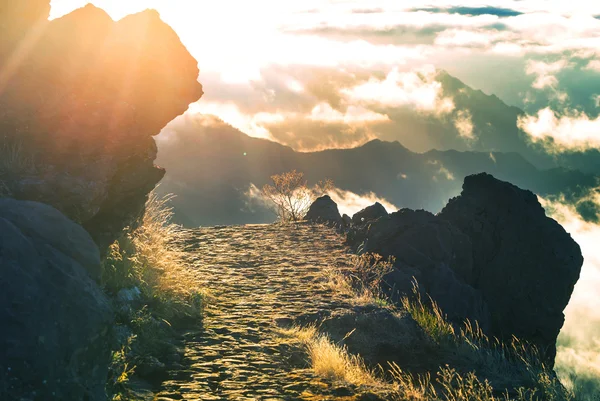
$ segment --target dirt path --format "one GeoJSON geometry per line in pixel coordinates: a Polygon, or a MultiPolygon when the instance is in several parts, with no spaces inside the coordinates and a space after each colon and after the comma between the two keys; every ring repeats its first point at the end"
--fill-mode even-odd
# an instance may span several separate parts
{"type": "Polygon", "coordinates": [[[321,226],[301,225],[293,228],[273,226],[250,226],[200,229],[194,232],[198,242],[192,246],[193,262],[198,272],[198,278],[215,298],[208,310],[202,330],[186,335],[186,356],[191,365],[189,371],[177,373],[173,379],[165,383],[158,401],[181,400],[354,400],[351,389],[337,387],[316,377],[307,369],[304,355],[277,335],[277,323],[307,313],[348,307],[347,301],[321,284],[320,272],[325,267],[348,263],[347,247],[343,246],[341,237],[332,230],[321,226]]]}

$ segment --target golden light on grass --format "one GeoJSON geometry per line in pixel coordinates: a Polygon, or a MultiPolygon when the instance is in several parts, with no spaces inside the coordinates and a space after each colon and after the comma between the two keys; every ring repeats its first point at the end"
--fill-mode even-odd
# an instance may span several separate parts
{"type": "Polygon", "coordinates": [[[321,333],[313,326],[305,327],[294,327],[287,329],[281,330],[282,335],[296,340],[305,347],[308,355],[312,370],[318,375],[332,381],[351,385],[369,387],[380,387],[384,385],[369,368],[367,368],[363,360],[358,356],[352,355],[347,351],[346,347],[333,343],[327,335],[321,333]]]}

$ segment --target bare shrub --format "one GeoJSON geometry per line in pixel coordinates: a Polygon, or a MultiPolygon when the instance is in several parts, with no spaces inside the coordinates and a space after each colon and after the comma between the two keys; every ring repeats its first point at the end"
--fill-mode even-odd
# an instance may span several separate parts
{"type": "Polygon", "coordinates": [[[263,196],[271,202],[280,222],[295,222],[303,219],[311,205],[317,197],[331,189],[334,186],[330,180],[322,181],[312,187],[309,187],[303,173],[293,170],[289,172],[271,176],[272,184],[265,185],[262,189],[263,196]]]}

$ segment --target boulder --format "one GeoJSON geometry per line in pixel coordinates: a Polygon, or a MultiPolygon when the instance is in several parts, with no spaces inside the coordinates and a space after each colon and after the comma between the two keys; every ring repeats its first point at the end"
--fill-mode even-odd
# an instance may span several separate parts
{"type": "Polygon", "coordinates": [[[337,224],[341,222],[342,218],[338,210],[337,204],[331,199],[329,195],[324,195],[314,201],[306,215],[305,220],[313,222],[320,222],[337,224]]]}
{"type": "Polygon", "coordinates": [[[472,321],[477,320],[483,328],[488,328],[490,319],[488,309],[479,291],[469,285],[473,268],[471,240],[450,223],[442,220],[430,213],[422,210],[403,209],[365,225],[359,226],[348,233],[348,242],[360,253],[375,253],[385,257],[394,256],[396,270],[383,277],[383,291],[397,302],[401,297],[412,295],[415,281],[423,295],[428,294],[436,301],[450,320],[457,325],[461,325],[466,318],[472,321]]]}
{"type": "Polygon", "coordinates": [[[407,312],[392,312],[387,309],[368,307],[356,307],[351,310],[341,310],[332,314],[319,322],[315,322],[320,331],[326,333],[336,345],[344,345],[351,354],[361,356],[367,365],[373,367],[379,365],[386,368],[389,362],[395,362],[405,370],[414,374],[436,371],[440,362],[440,358],[435,358],[436,348],[433,342],[407,312]]]}
{"type": "Polygon", "coordinates": [[[387,216],[388,213],[384,206],[377,202],[370,206],[369,206],[353,215],[352,220],[353,224],[364,224],[375,220],[381,217],[387,216]]]}
{"type": "Polygon", "coordinates": [[[111,352],[113,315],[108,301],[95,281],[100,275],[100,255],[97,247],[88,233],[51,206],[34,202],[0,199],[0,328],[0,400],[83,400],[98,401],[106,399],[105,388],[111,352]]]}
{"type": "Polygon", "coordinates": [[[500,338],[509,338],[513,335],[537,345],[550,363],[554,361],[556,340],[564,321],[563,311],[567,305],[579,276],[583,261],[580,248],[562,226],[546,215],[535,194],[494,178],[486,173],[465,178],[462,194],[451,200],[439,215],[440,219],[453,225],[468,237],[471,243],[472,263],[471,275],[463,278],[475,288],[480,290],[491,312],[491,334],[500,338]]]}
{"type": "MultiPolygon", "coordinates": [[[[20,54],[18,68],[9,68],[16,58],[6,57],[0,59],[0,70],[10,72],[0,91],[0,129],[6,142],[17,148],[21,159],[35,161],[0,172],[8,193],[21,200],[32,200],[50,204],[87,229],[103,251],[120,235],[124,227],[135,227],[143,213],[148,194],[164,176],[164,170],[154,165],[157,149],[153,136],[158,134],[167,123],[187,110],[188,106],[202,96],[202,87],[198,82],[198,63],[189,53],[173,30],[161,20],[157,12],[149,10],[114,21],[101,9],[88,5],[65,16],[46,23],[27,43],[27,53],[20,54]]],[[[50,0],[29,2],[27,7],[12,5],[23,2],[1,2],[0,6],[9,9],[9,14],[0,13],[0,25],[21,31],[31,29],[32,21],[46,16],[50,0]]],[[[18,50],[19,43],[0,35],[0,48],[12,54],[18,50]]]]}

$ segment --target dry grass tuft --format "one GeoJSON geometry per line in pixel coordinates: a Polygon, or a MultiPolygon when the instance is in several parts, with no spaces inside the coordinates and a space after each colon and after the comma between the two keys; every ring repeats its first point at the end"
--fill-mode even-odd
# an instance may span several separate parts
{"type": "Polygon", "coordinates": [[[351,260],[351,267],[345,270],[334,268],[330,268],[323,272],[325,280],[325,286],[337,293],[342,294],[349,298],[352,304],[358,306],[373,306],[386,307],[390,304],[387,298],[382,292],[380,286],[384,276],[393,270],[394,259],[392,257],[385,261],[380,255],[372,254],[365,254],[358,256],[353,256],[351,260]]]}
{"type": "MultiPolygon", "coordinates": [[[[414,296],[401,299],[401,304],[434,343],[440,355],[452,362],[452,366],[441,366],[433,379],[430,373],[421,375],[412,375],[393,363],[387,368],[388,380],[377,375],[366,367],[359,356],[347,355],[346,349],[338,347],[330,351],[322,343],[313,346],[324,350],[323,355],[337,355],[346,353],[347,357],[325,358],[311,352],[311,361],[316,372],[327,377],[314,362],[322,360],[338,361],[329,363],[337,368],[324,371],[334,371],[336,377],[352,377],[352,373],[344,373],[342,368],[353,365],[338,360],[361,361],[355,364],[371,376],[361,383],[382,389],[390,399],[401,401],[532,401],[537,400],[566,401],[575,400],[573,393],[563,387],[552,371],[543,364],[536,348],[514,338],[508,344],[488,338],[477,324],[466,321],[460,330],[449,323],[439,306],[430,298],[426,303],[421,298],[415,285],[414,296]],[[496,389],[505,392],[499,394],[496,389]]],[[[351,297],[356,305],[381,305],[394,309],[381,295],[379,288],[382,277],[389,272],[393,261],[384,261],[376,255],[364,255],[359,259],[355,259],[352,273],[333,269],[325,273],[327,286],[333,290],[351,297]]],[[[328,339],[311,328],[312,337],[328,339]]]]}
{"type": "Polygon", "coordinates": [[[170,222],[172,211],[168,204],[170,197],[160,199],[153,193],[149,196],[142,225],[136,230],[112,245],[103,270],[103,286],[108,293],[115,295],[122,289],[138,288],[143,296],[140,302],[131,306],[121,304],[115,299],[118,325],[126,328],[130,334],[126,344],[122,344],[122,348],[114,352],[107,389],[113,401],[129,399],[128,379],[139,365],[150,359],[164,360],[175,352],[174,347],[170,340],[176,336],[171,324],[192,319],[197,320],[202,317],[206,297],[195,276],[183,246],[190,235],[183,228],[170,222]]]}
{"type": "Polygon", "coordinates": [[[204,290],[200,286],[186,258],[186,252],[183,246],[188,234],[181,226],[171,223],[172,209],[167,205],[172,197],[160,198],[153,192],[148,199],[142,225],[122,240],[112,245],[110,254],[105,265],[104,283],[110,292],[117,292],[120,288],[139,287],[145,297],[152,301],[156,313],[166,320],[184,318],[200,318],[203,311],[205,296],[204,290]]]}
{"type": "Polygon", "coordinates": [[[305,328],[295,327],[281,331],[284,336],[294,338],[298,341],[305,347],[310,360],[311,367],[316,374],[329,380],[351,385],[372,388],[385,386],[373,371],[366,367],[362,359],[358,356],[349,354],[345,346],[341,346],[332,342],[327,335],[319,333],[313,325],[305,328]]]}

